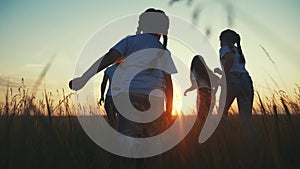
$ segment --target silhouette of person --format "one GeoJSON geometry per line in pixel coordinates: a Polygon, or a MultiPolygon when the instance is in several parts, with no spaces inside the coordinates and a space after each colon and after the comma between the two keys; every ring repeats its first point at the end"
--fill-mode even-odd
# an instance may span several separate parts
{"type": "MultiPolygon", "coordinates": [[[[89,79],[99,72],[113,63],[122,56],[126,57],[125,61],[120,64],[115,72],[114,77],[120,77],[112,79],[117,81],[116,82],[112,88],[113,97],[121,97],[124,93],[128,95],[131,103],[135,108],[137,110],[144,112],[151,108],[160,108],[165,106],[165,111],[158,119],[164,118],[172,112],[173,92],[173,86],[171,76],[171,74],[177,73],[177,71],[167,47],[169,23],[169,18],[163,11],[151,8],[149,8],[139,16],[138,27],[135,35],[127,36],[115,45],[102,57],[97,60],[88,70],[84,72],[82,76],[74,79],[69,82],[69,87],[74,90],[79,90],[86,84],[89,79]],[[130,81],[129,91],[123,87],[130,81]],[[155,105],[150,104],[149,98],[155,100],[155,105]],[[123,72],[122,76],[116,75],[116,72],[123,72]],[[153,92],[157,89],[165,94],[153,92]],[[162,36],[163,38],[163,44],[159,41],[162,36]]],[[[128,119],[121,114],[119,108],[117,108],[118,112],[118,132],[131,137],[126,140],[123,140],[127,142],[137,137],[148,137],[153,136],[153,130],[155,127],[152,122],[143,122],[139,123],[128,119]]],[[[136,168],[141,168],[145,164],[143,160],[137,160],[136,168]]],[[[143,113],[143,116],[149,116],[147,113],[143,113]]],[[[125,107],[128,105],[120,105],[125,107]]],[[[124,100],[125,103],[129,100],[124,100]]],[[[116,102],[114,102],[116,107],[117,107],[116,102]]]]}
{"type": "Polygon", "coordinates": [[[126,58],[122,57],[118,59],[117,59],[112,66],[108,67],[104,72],[103,81],[102,79],[101,88],[101,96],[99,102],[99,103],[101,106],[104,101],[104,106],[107,116],[108,121],[110,125],[114,128],[118,127],[117,126],[117,111],[114,105],[111,92],[111,86],[113,75],[117,67],[117,66],[126,58]],[[106,91],[105,102],[104,99],[104,95],[107,83],[108,82],[109,82],[109,86],[107,92],[106,91]]]}
{"type": "Polygon", "coordinates": [[[196,89],[197,89],[197,97],[196,108],[198,115],[198,119],[196,119],[202,122],[204,122],[209,112],[210,107],[212,103],[212,96],[216,95],[214,93],[218,86],[211,86],[211,84],[216,84],[219,79],[219,77],[212,72],[208,67],[205,62],[202,56],[198,55],[197,55],[193,57],[190,68],[190,75],[191,85],[189,88],[185,90],[184,95],[186,96],[188,92],[192,91],[196,89]],[[211,83],[211,81],[215,82],[211,83]]]}
{"type": "Polygon", "coordinates": [[[238,108],[240,117],[244,119],[250,119],[252,115],[252,110],[254,93],[253,84],[252,80],[248,72],[245,67],[245,63],[246,63],[244,55],[242,51],[241,45],[240,43],[241,39],[239,34],[232,30],[228,29],[221,32],[220,37],[220,45],[221,47],[219,51],[221,64],[226,78],[226,86],[227,84],[226,93],[226,99],[225,106],[223,114],[226,117],[228,114],[229,109],[235,98],[237,98],[238,108]]]}
{"type": "MultiPolygon", "coordinates": [[[[167,35],[169,26],[169,19],[163,11],[150,8],[140,15],[136,35],[127,36],[110,49],[105,55],[97,60],[88,70],[84,72],[82,76],[74,79],[69,82],[69,87],[74,90],[80,90],[87,82],[87,81],[97,73],[103,70],[122,56],[127,57],[145,49],[160,49],[165,51],[164,53],[153,51],[146,52],[146,56],[139,56],[135,62],[136,63],[128,63],[129,67],[139,66],[144,67],[148,65],[158,64],[162,67],[166,67],[169,71],[167,72],[156,69],[147,69],[137,73],[134,79],[131,79],[130,89],[130,98],[133,105],[139,109],[148,109],[150,104],[149,103],[148,96],[151,91],[155,89],[160,89],[165,92],[166,98],[166,111],[169,115],[172,111],[173,86],[172,85],[171,74],[177,72],[176,68],[172,60],[170,52],[167,49],[167,43],[168,39],[167,35]],[[158,40],[163,36],[163,44],[158,40]],[[165,62],[160,62],[159,58],[164,61],[165,62]]],[[[119,130],[125,130],[126,127],[130,128],[130,126],[119,126],[119,130]]],[[[128,76],[125,73],[123,80],[129,80],[124,78],[128,76]]],[[[119,119],[119,123],[124,122],[119,119]]]]}
{"type": "MultiPolygon", "coordinates": [[[[252,111],[254,95],[253,83],[251,78],[248,72],[245,67],[246,61],[240,43],[241,39],[239,34],[232,30],[228,29],[221,32],[220,37],[220,45],[221,47],[219,51],[221,64],[224,72],[223,79],[225,75],[226,81],[226,89],[222,87],[221,94],[222,96],[226,90],[226,97],[225,104],[223,115],[223,124],[227,124],[228,111],[235,98],[237,98],[238,110],[241,124],[240,129],[242,132],[241,139],[244,135],[245,140],[243,142],[248,149],[242,150],[246,153],[241,154],[241,158],[248,158],[249,154],[256,154],[258,149],[257,144],[257,140],[256,135],[253,124],[251,123],[252,119],[252,111]]],[[[254,163],[249,160],[247,165],[251,166],[254,163]]]]}

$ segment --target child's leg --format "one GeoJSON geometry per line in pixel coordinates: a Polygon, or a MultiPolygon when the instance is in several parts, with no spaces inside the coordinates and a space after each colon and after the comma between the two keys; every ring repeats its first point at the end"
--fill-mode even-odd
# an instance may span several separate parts
{"type": "MultiPolygon", "coordinates": [[[[226,93],[225,104],[223,112],[223,117],[227,117],[228,116],[228,112],[236,96],[234,93],[236,92],[232,91],[235,89],[231,88],[231,90],[227,90],[226,93]]],[[[220,98],[220,100],[223,99],[225,98],[220,98]]],[[[222,94],[221,95],[222,97],[222,94]]]]}
{"type": "Polygon", "coordinates": [[[238,105],[241,122],[243,128],[243,132],[245,133],[247,140],[250,144],[249,146],[254,145],[257,140],[256,139],[254,130],[253,125],[251,120],[252,114],[253,100],[254,96],[254,92],[251,78],[247,75],[247,76],[241,78],[241,82],[239,90],[240,92],[238,97],[237,98],[238,105]]]}
{"type": "Polygon", "coordinates": [[[107,115],[108,120],[108,124],[109,122],[110,126],[115,127],[115,111],[114,111],[115,109],[113,103],[112,97],[108,96],[106,96],[104,107],[107,115]]]}
{"type": "Polygon", "coordinates": [[[237,97],[238,106],[239,110],[239,113],[241,117],[246,119],[251,118],[252,112],[253,102],[254,96],[254,92],[251,78],[247,75],[241,77],[241,81],[239,87],[239,93],[237,97]]]}
{"type": "Polygon", "coordinates": [[[209,112],[209,111],[211,104],[211,89],[205,88],[201,88],[198,90],[198,94],[197,99],[199,103],[199,105],[197,109],[198,109],[198,115],[202,121],[205,121],[206,118],[209,112]]]}

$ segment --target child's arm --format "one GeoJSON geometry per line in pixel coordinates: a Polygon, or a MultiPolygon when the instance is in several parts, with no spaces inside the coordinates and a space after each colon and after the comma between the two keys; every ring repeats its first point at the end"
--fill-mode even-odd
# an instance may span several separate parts
{"type": "MultiPolygon", "coordinates": [[[[191,85],[188,89],[185,90],[184,95],[185,96],[187,96],[187,93],[196,89],[197,89],[197,83],[195,79],[195,75],[194,77],[192,70],[190,73],[190,77],[191,85]]],[[[195,59],[196,55],[193,59],[192,63],[191,64],[191,70],[195,68],[192,67],[194,66],[193,62],[195,62],[195,59]]]]}
{"type": "Polygon", "coordinates": [[[208,68],[209,78],[210,78],[210,82],[212,85],[212,89],[216,89],[218,87],[220,79],[220,77],[215,74],[217,74],[222,75],[222,71],[218,68],[216,68],[215,67],[214,72],[208,68]]]}
{"type": "Polygon", "coordinates": [[[234,53],[230,52],[228,53],[226,53],[223,57],[224,61],[225,59],[224,68],[224,72],[226,76],[230,71],[231,67],[232,68],[234,57],[234,53]]]}
{"type": "Polygon", "coordinates": [[[223,75],[223,71],[219,68],[215,68],[214,71],[214,73],[216,73],[220,75],[223,75]]]}
{"type": "Polygon", "coordinates": [[[184,95],[185,96],[187,96],[187,93],[196,89],[197,89],[197,85],[196,80],[191,80],[192,84],[189,88],[185,90],[184,95]]]}
{"type": "Polygon", "coordinates": [[[102,102],[104,102],[104,95],[107,83],[108,79],[108,75],[105,73],[103,77],[103,79],[101,85],[101,95],[99,103],[101,105],[102,102]]]}
{"type": "Polygon", "coordinates": [[[121,54],[116,50],[112,49],[102,57],[97,60],[89,69],[84,72],[82,76],[74,79],[69,82],[69,85],[70,89],[77,90],[81,89],[87,82],[89,79],[102,70],[114,62],[119,58],[121,57],[121,54]]]}

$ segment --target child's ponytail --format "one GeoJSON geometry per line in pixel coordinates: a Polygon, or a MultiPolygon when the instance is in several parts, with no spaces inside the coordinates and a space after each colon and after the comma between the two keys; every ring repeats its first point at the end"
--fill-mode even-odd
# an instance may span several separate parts
{"type": "Polygon", "coordinates": [[[168,37],[167,35],[163,35],[163,49],[166,50],[167,49],[167,45],[168,37]]]}
{"type": "Polygon", "coordinates": [[[244,54],[243,54],[240,42],[241,40],[240,35],[236,33],[236,39],[237,49],[240,56],[240,63],[244,63],[244,65],[246,61],[245,60],[244,54]]]}

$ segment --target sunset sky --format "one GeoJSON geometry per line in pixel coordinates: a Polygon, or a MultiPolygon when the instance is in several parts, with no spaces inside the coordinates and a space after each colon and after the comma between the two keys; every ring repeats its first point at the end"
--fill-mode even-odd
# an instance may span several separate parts
{"type": "MultiPolygon", "coordinates": [[[[193,0],[191,6],[187,5],[187,0],[183,0],[169,6],[169,0],[131,0],[127,1],[121,0],[90,1],[86,2],[80,1],[63,1],[59,0],[49,1],[0,1],[0,55],[1,59],[0,66],[0,86],[5,86],[9,79],[11,86],[20,84],[22,76],[28,86],[32,86],[47,63],[52,63],[41,86],[53,90],[64,88],[68,90],[67,83],[73,77],[78,57],[86,42],[98,31],[113,20],[126,16],[140,13],[150,7],[158,8],[164,10],[167,14],[181,18],[189,22],[193,22],[192,17],[193,11],[198,8],[202,9],[195,26],[204,33],[208,28],[210,32],[209,40],[217,55],[219,47],[219,33],[228,27],[227,17],[228,12],[222,2],[233,3],[233,22],[231,28],[235,30],[242,36],[242,46],[247,62],[246,66],[253,79],[255,88],[262,93],[267,95],[276,90],[281,89],[292,93],[296,86],[300,81],[299,70],[300,56],[299,40],[300,21],[300,0],[266,0],[262,1],[256,0],[229,0],[225,1],[217,0],[193,0]],[[268,52],[268,56],[262,47],[268,52]]],[[[169,43],[169,50],[173,52],[188,65],[196,53],[179,49],[180,43],[171,39],[169,43]]],[[[218,58],[211,58],[202,53],[211,69],[219,65],[218,58]]],[[[114,43],[103,46],[99,44],[100,51],[107,51],[114,43]]],[[[134,30],[126,35],[135,34],[134,30]]],[[[105,53],[98,53],[100,57],[105,53]]]]}

